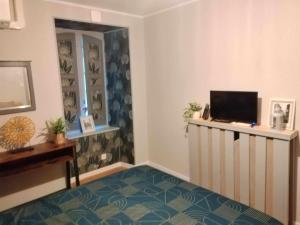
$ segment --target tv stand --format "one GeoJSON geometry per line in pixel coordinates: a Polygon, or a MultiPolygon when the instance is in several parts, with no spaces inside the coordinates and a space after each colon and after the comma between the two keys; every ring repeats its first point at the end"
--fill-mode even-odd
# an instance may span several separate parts
{"type": "Polygon", "coordinates": [[[294,130],[284,130],[280,131],[262,126],[245,126],[238,123],[225,123],[200,119],[191,119],[188,126],[190,178],[191,182],[218,193],[256,209],[266,213],[277,219],[285,225],[289,224],[293,221],[294,215],[293,209],[296,203],[294,193],[296,193],[295,186],[292,185],[296,178],[296,174],[295,167],[297,158],[296,155],[296,147],[298,131],[294,130]]]}

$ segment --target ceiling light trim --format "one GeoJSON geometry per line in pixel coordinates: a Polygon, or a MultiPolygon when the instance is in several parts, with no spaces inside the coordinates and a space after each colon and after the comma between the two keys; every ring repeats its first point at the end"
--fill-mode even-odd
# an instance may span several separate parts
{"type": "Polygon", "coordinates": [[[164,9],[160,10],[150,13],[144,15],[143,18],[146,18],[154,16],[160,14],[170,11],[171,11],[178,8],[183,7],[187,5],[195,3],[201,1],[199,0],[191,0],[181,3],[175,5],[164,9]]]}
{"type": "Polygon", "coordinates": [[[120,11],[107,9],[105,8],[101,8],[88,5],[87,5],[76,3],[67,2],[62,0],[45,0],[43,1],[54,3],[66,5],[70,6],[83,8],[91,10],[98,10],[102,12],[112,13],[121,15],[126,16],[138,18],[143,20],[144,16],[135,14],[127,13],[120,11]]]}

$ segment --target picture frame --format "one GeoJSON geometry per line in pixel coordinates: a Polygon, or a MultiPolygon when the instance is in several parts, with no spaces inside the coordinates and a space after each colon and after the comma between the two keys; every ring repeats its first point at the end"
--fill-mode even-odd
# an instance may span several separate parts
{"type": "Polygon", "coordinates": [[[31,67],[31,61],[0,61],[0,77],[1,81],[0,86],[0,115],[4,115],[8,114],[25,112],[32,111],[36,110],[35,100],[31,67]]]}
{"type": "Polygon", "coordinates": [[[271,100],[270,98],[269,113],[269,127],[274,128],[273,113],[274,115],[275,109],[283,112],[284,116],[284,129],[291,130],[295,129],[294,128],[295,112],[295,106],[296,102],[295,99],[286,99],[276,98],[272,98],[271,100]]]}
{"type": "Polygon", "coordinates": [[[82,130],[82,133],[90,133],[96,131],[96,130],[93,118],[90,114],[89,116],[81,116],[80,118],[80,122],[82,130]]]}

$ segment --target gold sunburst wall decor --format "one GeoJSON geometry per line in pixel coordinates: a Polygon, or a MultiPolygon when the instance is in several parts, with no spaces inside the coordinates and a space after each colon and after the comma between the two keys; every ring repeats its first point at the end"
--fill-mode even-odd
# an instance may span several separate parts
{"type": "Polygon", "coordinates": [[[17,116],[8,120],[0,129],[0,146],[5,149],[8,150],[13,150],[23,148],[30,140],[33,136],[35,132],[35,126],[33,122],[30,118],[22,116],[17,116]]]}

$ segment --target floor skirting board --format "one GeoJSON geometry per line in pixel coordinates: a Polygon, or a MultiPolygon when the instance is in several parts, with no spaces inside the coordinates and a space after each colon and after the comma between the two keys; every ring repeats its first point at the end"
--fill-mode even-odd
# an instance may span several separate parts
{"type": "Polygon", "coordinates": [[[179,178],[185,181],[190,181],[190,178],[182,174],[170,169],[160,165],[151,161],[147,161],[144,163],[138,165],[147,165],[159,170],[163,171],[164,172],[179,178]]]}
{"type": "MultiPolygon", "coordinates": [[[[90,172],[84,173],[79,176],[79,179],[82,180],[98,174],[100,174],[119,167],[127,168],[131,168],[137,166],[147,165],[164,172],[177,177],[185,181],[189,181],[190,179],[190,178],[182,174],[155,163],[151,161],[147,161],[136,165],[132,165],[127,163],[121,162],[115,163],[111,165],[101,168],[98,169],[90,172]]],[[[75,182],[75,178],[73,177],[71,180],[72,184],[73,183],[75,182]]]]}
{"type": "MultiPolygon", "coordinates": [[[[126,168],[130,168],[134,166],[133,165],[126,163],[120,162],[118,162],[111,165],[107,166],[106,166],[102,168],[97,169],[86,173],[80,174],[79,179],[80,180],[86,179],[93,176],[109,171],[120,167],[126,168]]],[[[75,183],[75,177],[74,177],[72,178],[71,179],[71,183],[75,183]]]]}

